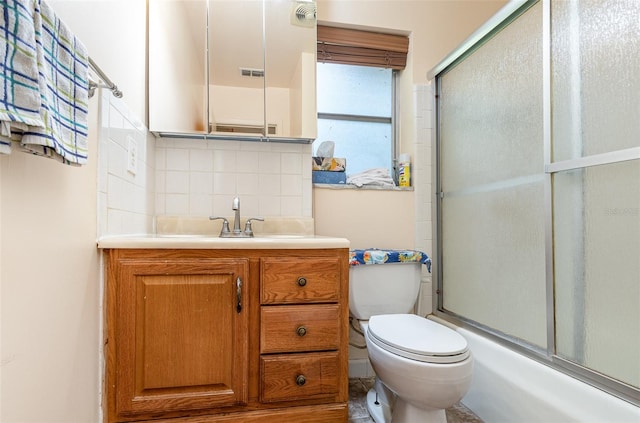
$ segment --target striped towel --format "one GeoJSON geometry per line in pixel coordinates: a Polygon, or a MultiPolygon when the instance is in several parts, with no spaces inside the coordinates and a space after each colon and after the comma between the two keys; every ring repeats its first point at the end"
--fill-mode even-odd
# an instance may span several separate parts
{"type": "MultiPolygon", "coordinates": [[[[58,19],[51,7],[43,0],[7,0],[4,15],[4,22],[10,23],[2,30],[6,39],[21,33],[21,27],[33,27],[33,39],[29,40],[25,39],[15,45],[23,48],[27,52],[35,52],[37,68],[38,113],[40,117],[40,124],[35,124],[14,118],[11,114],[8,119],[0,115],[4,128],[2,136],[13,140],[20,139],[22,148],[32,153],[56,159],[66,164],[77,165],[86,164],[88,155],[88,55],[85,47],[63,22],[58,19]],[[7,119],[11,128],[10,138],[6,135],[7,119]],[[7,17],[13,10],[13,18],[7,17]]],[[[4,85],[0,92],[7,103],[15,104],[26,100],[22,96],[14,95],[8,96],[6,92],[15,91],[16,81],[5,78],[4,85]]],[[[4,66],[12,65],[16,73],[22,73],[23,69],[5,58],[4,66]]],[[[35,90],[32,79],[28,84],[31,90],[35,90]]]]}
{"type": "Polygon", "coordinates": [[[3,2],[3,12],[0,18],[0,66],[2,70],[0,82],[0,152],[7,154],[11,152],[11,140],[19,140],[19,136],[11,132],[26,130],[27,126],[44,127],[43,121],[40,115],[40,106],[41,102],[37,61],[34,20],[34,5],[27,2],[19,2],[8,0],[3,2]]]}

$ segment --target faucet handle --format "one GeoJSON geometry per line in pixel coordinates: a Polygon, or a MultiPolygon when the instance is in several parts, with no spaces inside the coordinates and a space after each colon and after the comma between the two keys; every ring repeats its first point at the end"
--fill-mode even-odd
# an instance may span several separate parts
{"type": "Polygon", "coordinates": [[[217,217],[211,216],[210,215],[209,220],[223,220],[222,228],[220,234],[221,237],[230,233],[229,224],[228,220],[226,218],[222,217],[217,217]]]}
{"type": "Polygon", "coordinates": [[[253,237],[253,232],[252,228],[251,221],[264,221],[264,218],[248,218],[246,222],[244,232],[244,234],[248,236],[253,237]]]}

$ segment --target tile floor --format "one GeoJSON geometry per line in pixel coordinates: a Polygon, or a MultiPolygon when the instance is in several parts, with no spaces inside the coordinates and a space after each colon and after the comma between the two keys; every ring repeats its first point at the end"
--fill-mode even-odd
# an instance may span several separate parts
{"type": "MultiPolygon", "coordinates": [[[[349,380],[349,423],[373,423],[366,409],[366,393],[373,385],[374,379],[370,378],[360,379],[356,378],[349,380]]],[[[446,410],[447,423],[484,423],[477,416],[462,404],[458,403],[453,407],[446,410]]]]}

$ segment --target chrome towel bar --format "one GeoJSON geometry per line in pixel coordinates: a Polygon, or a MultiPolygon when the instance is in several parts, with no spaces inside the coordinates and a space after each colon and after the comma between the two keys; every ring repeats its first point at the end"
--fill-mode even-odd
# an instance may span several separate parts
{"type": "Polygon", "coordinates": [[[89,56],[89,64],[90,68],[94,71],[105,84],[100,84],[90,79],[89,82],[89,99],[93,96],[96,88],[101,87],[110,89],[116,98],[121,98],[123,95],[122,91],[119,90],[116,84],[115,84],[109,79],[98,65],[89,56]]]}

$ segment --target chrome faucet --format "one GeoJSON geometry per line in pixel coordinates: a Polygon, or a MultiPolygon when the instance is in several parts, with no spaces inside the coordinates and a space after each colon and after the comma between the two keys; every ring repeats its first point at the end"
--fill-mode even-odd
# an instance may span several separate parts
{"type": "Polygon", "coordinates": [[[239,233],[240,231],[240,202],[239,197],[236,196],[233,200],[232,206],[232,210],[235,212],[234,219],[233,232],[235,233],[239,233]]]}
{"type": "Polygon", "coordinates": [[[229,222],[226,218],[210,216],[209,220],[223,220],[222,228],[219,237],[226,238],[248,238],[254,236],[251,224],[251,221],[264,221],[264,218],[251,218],[247,219],[244,230],[240,230],[240,202],[239,197],[236,196],[233,200],[232,205],[232,209],[235,213],[234,215],[233,230],[230,230],[229,226],[229,222]]]}

